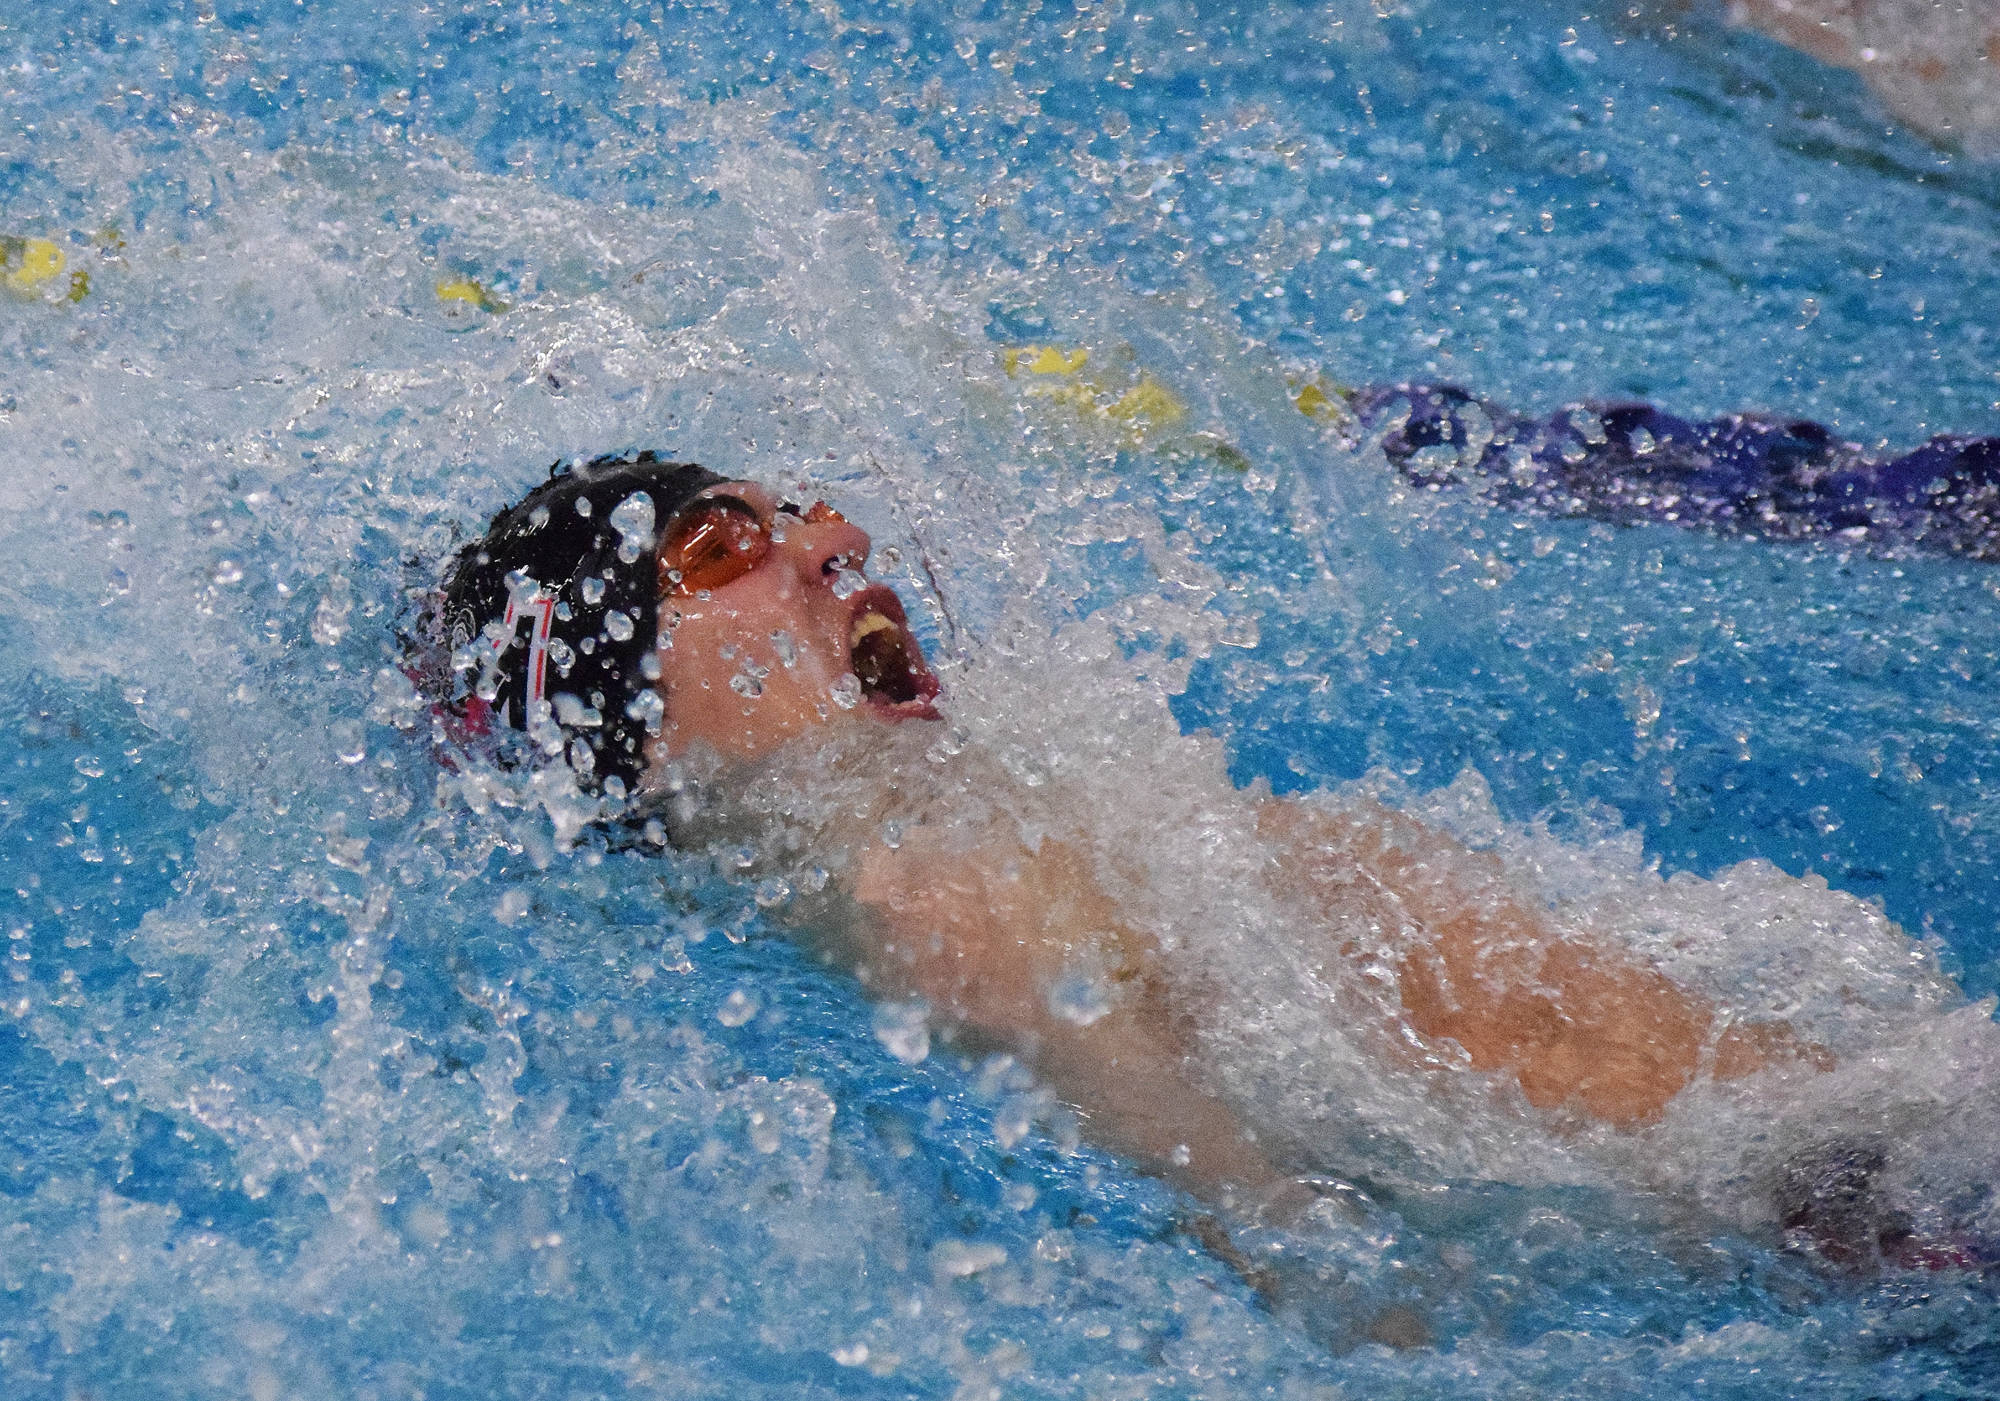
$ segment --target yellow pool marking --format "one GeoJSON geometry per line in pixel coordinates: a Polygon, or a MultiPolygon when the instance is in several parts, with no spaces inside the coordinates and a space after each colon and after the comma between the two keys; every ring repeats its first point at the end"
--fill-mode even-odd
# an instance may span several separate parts
{"type": "Polygon", "coordinates": [[[1355,422],[1355,417],[1350,402],[1351,391],[1344,386],[1319,376],[1302,384],[1298,380],[1289,381],[1288,386],[1296,391],[1293,402],[1298,411],[1307,418],[1343,426],[1355,422]]]}
{"type": "Polygon", "coordinates": [[[435,286],[435,295],[450,311],[458,305],[469,306],[486,313],[496,315],[509,310],[509,304],[494,297],[484,285],[470,277],[439,280],[435,286]]]}
{"type": "Polygon", "coordinates": [[[45,284],[61,275],[66,265],[67,259],[61,248],[51,240],[39,238],[0,238],[0,279],[10,291],[31,294],[38,292],[45,284]]]}
{"type": "Polygon", "coordinates": [[[1011,378],[1023,371],[1037,375],[1073,375],[1088,362],[1088,351],[1080,348],[1073,351],[1065,351],[1058,347],[1045,345],[1025,345],[1003,349],[1002,360],[1005,373],[1011,378]]]}
{"type": "Polygon", "coordinates": [[[1168,389],[1150,376],[1142,373],[1137,384],[1125,392],[1104,410],[1111,418],[1126,422],[1143,421],[1153,427],[1162,428],[1178,423],[1188,415],[1186,405],[1168,389]]]}
{"type": "MultiPolygon", "coordinates": [[[[1092,359],[1089,349],[1032,343],[1002,347],[999,360],[1007,378],[1022,382],[1025,394],[1068,410],[1085,422],[1117,427],[1121,447],[1203,455],[1232,471],[1245,472],[1252,466],[1247,456],[1216,431],[1184,429],[1191,410],[1182,398],[1145,368],[1132,366],[1132,348],[1124,346],[1107,357],[1112,367],[1099,376],[1082,373],[1092,359]]],[[[1350,436],[1359,428],[1351,388],[1320,372],[1308,371],[1285,378],[1285,399],[1300,415],[1350,436]]]]}
{"type": "Polygon", "coordinates": [[[1210,457],[1232,472],[1248,470],[1248,459],[1218,434],[1206,431],[1186,432],[1184,426],[1191,413],[1185,400],[1151,371],[1129,365],[1133,357],[1128,346],[1112,354],[1103,374],[1084,374],[1085,367],[1092,363],[1092,353],[1086,348],[1034,343],[1002,347],[999,360],[1007,378],[1024,382],[1024,393],[1069,411],[1083,424],[1114,430],[1117,443],[1126,449],[1192,453],[1210,457]]]}
{"type": "Polygon", "coordinates": [[[1122,389],[1079,374],[1090,358],[1088,349],[1067,349],[1057,346],[1032,344],[1003,348],[1001,359],[1004,371],[1011,379],[1025,375],[1063,380],[1065,384],[1033,387],[1033,393],[1086,412],[1128,424],[1144,423],[1154,427],[1168,427],[1186,417],[1187,407],[1171,390],[1143,370],[1135,383],[1122,389]]]}

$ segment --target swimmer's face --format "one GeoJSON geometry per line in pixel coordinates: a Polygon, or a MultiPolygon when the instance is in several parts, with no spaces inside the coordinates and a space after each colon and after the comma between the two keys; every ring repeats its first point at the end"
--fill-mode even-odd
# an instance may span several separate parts
{"type": "Polygon", "coordinates": [[[897,595],[883,584],[856,585],[870,550],[870,536],[821,503],[801,513],[755,483],[735,482],[709,488],[666,524],[662,532],[658,647],[665,718],[655,757],[674,757],[701,743],[731,757],[751,759],[816,728],[859,722],[938,718],[932,703],[940,687],[925,662],[897,595]]]}

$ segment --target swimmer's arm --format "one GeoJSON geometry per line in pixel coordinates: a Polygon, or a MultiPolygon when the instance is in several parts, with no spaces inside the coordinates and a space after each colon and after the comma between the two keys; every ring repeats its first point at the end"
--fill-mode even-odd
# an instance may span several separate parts
{"type": "Polygon", "coordinates": [[[1030,853],[1009,836],[989,835],[976,842],[918,827],[893,851],[880,846],[862,854],[848,893],[856,907],[846,939],[850,959],[875,996],[924,998],[938,1021],[1025,1055],[1054,1090],[1080,1112],[1091,1139],[1209,1200],[1246,1209],[1287,1196],[1288,1179],[1268,1160],[1232,1110],[1196,1084],[1187,1070],[1186,1035],[1159,984],[1152,942],[1126,925],[1076,850],[1052,839],[1030,853]],[[1051,1008],[1051,993],[1079,953],[1108,971],[1112,1007],[1085,1025],[1074,1007],[1067,1018],[1051,1008]]]}
{"type": "Polygon", "coordinates": [[[1728,1024],[1711,1004],[1623,950],[1588,937],[1557,932],[1547,915],[1515,898],[1497,861],[1403,815],[1379,807],[1334,811],[1275,799],[1259,807],[1260,831],[1283,846],[1285,865],[1325,907],[1367,905],[1380,927],[1401,927],[1398,984],[1409,1025],[1426,1038],[1457,1042],[1475,1070],[1513,1072],[1531,1105],[1576,1111],[1623,1128],[1657,1121],[1670,1100],[1704,1071],[1720,1080],[1735,1079],[1787,1059],[1830,1068],[1831,1058],[1781,1024],[1728,1024]]]}

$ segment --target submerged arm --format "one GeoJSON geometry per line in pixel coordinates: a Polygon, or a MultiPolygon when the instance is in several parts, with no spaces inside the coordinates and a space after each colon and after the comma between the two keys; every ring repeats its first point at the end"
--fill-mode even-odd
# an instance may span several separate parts
{"type": "Polygon", "coordinates": [[[1705,1069],[1717,1080],[1736,1079],[1787,1058],[1830,1069],[1831,1057],[1780,1023],[1730,1024],[1712,1004],[1608,942],[1556,932],[1546,915],[1518,899],[1493,857],[1470,850],[1443,833],[1384,808],[1337,812],[1274,799],[1260,807],[1259,829],[1283,846],[1289,867],[1323,905],[1368,903],[1383,926],[1400,926],[1399,991],[1410,1026],[1427,1038],[1458,1043],[1476,1070],[1511,1072],[1535,1107],[1572,1109],[1622,1128],[1657,1121],[1671,1100],[1705,1069]]]}

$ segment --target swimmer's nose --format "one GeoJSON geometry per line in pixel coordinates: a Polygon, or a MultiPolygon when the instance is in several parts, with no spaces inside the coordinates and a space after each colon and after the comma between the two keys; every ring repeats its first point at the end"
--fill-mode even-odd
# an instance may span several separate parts
{"type": "Polygon", "coordinates": [[[872,543],[868,534],[850,522],[834,517],[826,519],[788,522],[781,548],[806,583],[829,582],[843,568],[859,570],[865,565],[872,543]]]}

